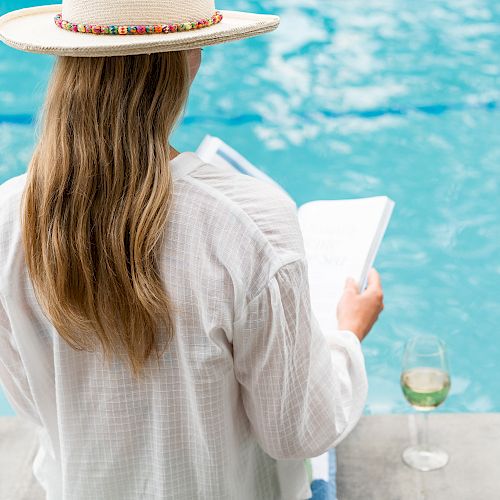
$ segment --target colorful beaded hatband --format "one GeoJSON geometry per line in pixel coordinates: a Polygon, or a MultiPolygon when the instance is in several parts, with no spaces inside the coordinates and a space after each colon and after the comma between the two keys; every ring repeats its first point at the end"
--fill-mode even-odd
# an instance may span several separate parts
{"type": "Polygon", "coordinates": [[[74,32],[98,34],[121,35],[134,35],[153,34],[178,32],[198,29],[211,26],[220,22],[224,16],[217,10],[210,18],[206,18],[198,21],[169,24],[143,25],[133,25],[129,26],[115,25],[94,25],[68,22],[62,19],[62,14],[56,15],[54,19],[55,23],[59,28],[74,32]]]}

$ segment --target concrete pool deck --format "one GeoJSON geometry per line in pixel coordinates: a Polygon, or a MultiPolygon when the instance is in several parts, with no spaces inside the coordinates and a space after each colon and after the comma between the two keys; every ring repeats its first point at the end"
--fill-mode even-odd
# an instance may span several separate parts
{"type": "MultiPolygon", "coordinates": [[[[424,473],[412,470],[401,462],[401,451],[416,438],[415,415],[391,415],[363,417],[356,428],[337,448],[337,478],[338,500],[498,500],[500,496],[500,413],[476,414],[466,413],[462,414],[431,414],[429,420],[429,436],[432,443],[438,444],[449,452],[450,460],[447,466],[441,470],[424,473]]],[[[44,500],[43,492],[30,471],[36,451],[36,434],[28,423],[17,417],[0,417],[0,500],[44,500]]]]}
{"type": "Polygon", "coordinates": [[[448,464],[440,470],[425,472],[415,471],[404,464],[401,459],[403,449],[416,441],[416,415],[391,415],[363,417],[355,429],[337,448],[337,478],[338,500],[500,500],[500,413],[433,414],[429,416],[429,442],[445,449],[450,457],[448,464]]]}

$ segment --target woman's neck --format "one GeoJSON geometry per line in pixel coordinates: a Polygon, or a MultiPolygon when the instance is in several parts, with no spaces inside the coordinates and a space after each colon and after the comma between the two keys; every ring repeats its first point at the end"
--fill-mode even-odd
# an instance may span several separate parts
{"type": "Polygon", "coordinates": [[[169,149],[169,159],[171,160],[173,159],[181,153],[176,150],[170,144],[169,149]]]}

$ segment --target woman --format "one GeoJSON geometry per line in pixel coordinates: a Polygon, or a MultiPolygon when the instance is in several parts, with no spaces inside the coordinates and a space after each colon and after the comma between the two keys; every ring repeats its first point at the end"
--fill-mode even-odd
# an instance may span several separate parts
{"type": "MultiPolygon", "coordinates": [[[[274,187],[253,178],[207,164],[191,152],[178,153],[168,142],[185,106],[189,87],[200,65],[200,47],[264,33],[277,27],[277,17],[227,11],[216,13],[210,0],[129,2],[65,0],[61,14],[52,6],[16,11],[0,19],[0,37],[15,48],[58,55],[46,101],[41,134],[27,172],[0,185],[0,379],[13,408],[38,426],[41,443],[33,471],[50,499],[272,499],[285,497],[278,461],[316,456],[340,441],[358,421],[366,396],[366,379],[360,342],[371,328],[382,308],[382,291],[377,273],[372,269],[368,289],[361,295],[350,281],[338,309],[340,331],[321,332],[311,310],[304,249],[294,203],[274,187]]],[[[294,489],[286,498],[306,498],[308,485],[288,477],[294,489]]]]}

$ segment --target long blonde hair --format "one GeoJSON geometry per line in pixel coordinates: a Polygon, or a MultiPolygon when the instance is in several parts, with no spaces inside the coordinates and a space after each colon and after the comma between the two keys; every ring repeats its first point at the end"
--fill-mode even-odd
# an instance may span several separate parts
{"type": "Polygon", "coordinates": [[[100,345],[107,360],[118,354],[128,361],[134,375],[138,377],[153,351],[158,359],[174,335],[173,306],[164,288],[159,265],[159,256],[172,199],[173,182],[169,165],[169,141],[171,133],[184,110],[189,90],[189,67],[185,51],[147,55],[90,58],[61,57],[56,61],[45,104],[40,137],[29,166],[22,204],[22,236],[27,268],[39,303],[61,337],[75,349],[93,352],[100,345]]]}

